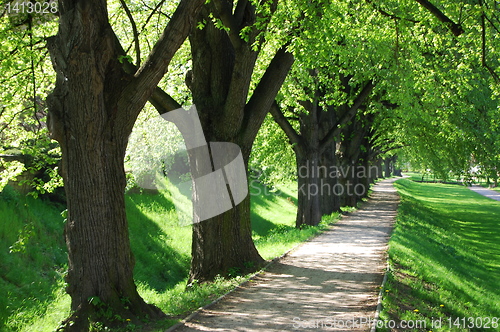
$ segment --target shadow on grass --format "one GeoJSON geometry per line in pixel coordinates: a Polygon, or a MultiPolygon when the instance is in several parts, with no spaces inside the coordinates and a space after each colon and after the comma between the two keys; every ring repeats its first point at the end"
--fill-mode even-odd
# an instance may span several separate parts
{"type": "Polygon", "coordinates": [[[180,230],[185,227],[177,225],[175,208],[171,201],[160,194],[148,193],[142,194],[131,194],[126,196],[127,210],[127,216],[129,223],[131,245],[136,261],[134,276],[136,280],[159,292],[163,292],[186,279],[189,270],[190,258],[189,254],[180,252],[170,245],[173,227],[180,230]],[[149,218],[148,213],[162,215],[160,223],[149,218]],[[168,227],[169,233],[165,232],[168,227]],[[158,225],[162,224],[163,228],[158,225]]]}
{"type": "Polygon", "coordinates": [[[394,269],[388,284],[395,292],[388,295],[388,316],[401,318],[406,315],[405,310],[420,309],[419,315],[430,317],[488,317],[500,315],[500,306],[497,300],[500,296],[500,258],[498,218],[500,214],[500,203],[476,195],[464,187],[451,185],[433,184],[419,184],[406,180],[396,182],[402,198],[396,226],[390,241],[389,253],[394,269]]]}

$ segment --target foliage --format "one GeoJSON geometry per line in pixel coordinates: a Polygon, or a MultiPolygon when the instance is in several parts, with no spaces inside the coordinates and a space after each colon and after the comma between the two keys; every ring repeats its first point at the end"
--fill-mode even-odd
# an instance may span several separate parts
{"type": "Polygon", "coordinates": [[[187,181],[190,179],[188,169],[186,169],[187,161],[187,157],[186,148],[182,136],[176,126],[172,123],[168,122],[158,115],[155,111],[148,107],[140,115],[131,135],[130,134],[125,161],[126,169],[130,174],[128,188],[133,187],[135,185],[143,186],[147,189],[152,189],[161,188],[161,184],[157,180],[157,175],[161,177],[166,176],[175,183],[182,181],[187,181]]]}
{"type": "Polygon", "coordinates": [[[249,164],[250,175],[252,179],[258,180],[271,186],[274,186],[296,180],[296,162],[294,153],[284,133],[272,119],[270,115],[268,115],[255,140],[249,164]]]}
{"type": "MultiPolygon", "coordinates": [[[[398,66],[404,75],[388,75],[392,79],[382,82],[388,92],[387,98],[392,103],[390,108],[378,104],[380,115],[375,123],[380,135],[378,143],[382,146],[402,147],[407,160],[420,169],[430,169],[444,179],[457,175],[468,174],[475,165],[495,179],[498,175],[498,153],[496,141],[498,141],[498,73],[489,69],[498,67],[498,61],[489,55],[498,48],[500,20],[491,10],[498,5],[491,1],[483,1],[474,5],[466,1],[448,2],[436,1],[437,6],[463,28],[464,32],[458,36],[451,33],[446,25],[436,24],[435,18],[422,8],[415,8],[412,12],[411,20],[398,20],[397,50],[398,58],[398,66]],[[488,24],[482,23],[484,16],[488,24]]],[[[401,18],[404,13],[397,13],[401,18]]]]}
{"type": "Polygon", "coordinates": [[[4,187],[9,181],[13,181],[24,172],[36,174],[34,179],[29,178],[22,183],[34,188],[34,195],[50,192],[61,185],[61,179],[55,167],[60,154],[56,146],[49,141],[45,120],[47,113],[45,102],[46,95],[51,91],[54,77],[45,44],[46,38],[55,33],[56,26],[55,17],[52,13],[42,17],[30,15],[7,15],[5,13],[0,19],[0,37],[2,41],[0,48],[0,66],[3,78],[0,82],[0,137],[1,143],[0,154],[11,154],[23,156],[23,161],[10,161],[0,158],[0,188],[4,187]]]}

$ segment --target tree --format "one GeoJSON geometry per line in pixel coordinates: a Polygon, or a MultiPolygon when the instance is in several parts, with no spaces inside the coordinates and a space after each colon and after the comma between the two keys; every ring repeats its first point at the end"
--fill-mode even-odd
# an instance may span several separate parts
{"type": "MultiPolygon", "coordinates": [[[[316,94],[313,101],[300,101],[306,112],[295,112],[300,123],[300,130],[296,131],[285,116],[276,102],[271,111],[274,118],[288,136],[296,155],[298,183],[298,208],[296,222],[296,227],[302,227],[302,225],[317,225],[324,214],[328,214],[339,209],[341,205],[339,196],[346,194],[335,191],[339,188],[346,188],[346,183],[340,186],[338,181],[342,171],[338,170],[340,165],[336,158],[336,143],[344,125],[351,121],[364,101],[368,98],[373,88],[372,82],[368,82],[355,96],[353,104],[349,107],[350,95],[344,104],[337,107],[328,104],[325,109],[321,106],[324,101],[320,99],[321,95],[316,94]]],[[[348,164],[346,170],[353,166],[348,164]]]]}
{"type": "Polygon", "coordinates": [[[495,113],[499,105],[494,94],[498,87],[498,71],[493,70],[499,63],[490,55],[498,43],[499,21],[495,9],[498,5],[491,1],[482,1],[474,4],[463,1],[451,2],[437,1],[429,6],[427,1],[417,1],[422,5],[420,14],[414,17],[416,22],[411,24],[401,24],[399,31],[400,54],[414,54],[411,58],[400,62],[400,66],[405,66],[408,75],[394,79],[400,90],[406,93],[391,94],[392,101],[397,107],[383,110],[377,120],[379,143],[388,142],[394,146],[402,146],[401,154],[414,166],[424,170],[430,169],[441,178],[446,180],[455,175],[459,177],[469,174],[473,166],[481,165],[480,160],[487,160],[490,155],[494,164],[496,152],[495,144],[487,144],[495,134],[495,113]],[[415,28],[421,28],[426,26],[432,30],[432,34],[415,34],[415,28]],[[435,18],[444,24],[436,24],[435,18]],[[429,13],[433,15],[429,21],[429,13]]]}
{"type": "MultiPolygon", "coordinates": [[[[256,2],[241,0],[236,3],[230,1],[215,0],[205,4],[198,18],[199,25],[192,30],[189,38],[192,52],[192,69],[185,80],[192,93],[193,101],[197,108],[205,136],[207,141],[220,141],[236,143],[241,148],[245,167],[247,167],[252,146],[258,131],[273,101],[293,62],[293,55],[287,51],[286,45],[278,46],[264,73],[252,91],[252,80],[258,58],[264,44],[270,21],[277,9],[278,1],[263,1],[257,5],[256,2]]],[[[258,267],[263,261],[256,249],[251,238],[250,205],[249,196],[239,204],[225,213],[193,225],[193,242],[190,281],[211,281],[216,275],[227,273],[230,269],[245,270],[258,267]]],[[[201,173],[202,169],[192,169],[193,174],[201,173]]],[[[193,194],[196,196],[196,186],[193,194]]]]}
{"type": "Polygon", "coordinates": [[[48,47],[57,76],[55,90],[48,96],[49,114],[48,123],[52,136],[61,146],[63,162],[63,175],[68,205],[68,211],[65,234],[69,258],[68,284],[67,291],[71,297],[72,314],[65,322],[62,331],[87,331],[91,322],[103,322],[110,325],[118,325],[126,319],[136,322],[144,318],[154,318],[162,316],[161,311],[152,305],[146,304],[137,292],[133,279],[134,260],[130,249],[124,199],[125,179],[123,164],[128,138],[137,116],[166,72],[170,61],[187,36],[203,0],[182,0],[147,59],[133,75],[124,70],[124,53],[109,22],[106,0],[78,1],[63,0],[59,2],[59,29],[56,35],[48,40],[48,47]]]}
{"type": "MultiPolygon", "coordinates": [[[[393,32],[384,16],[376,15],[374,9],[361,4],[354,8],[346,4],[335,4],[310,8],[316,19],[294,43],[296,61],[292,72],[271,112],[274,118],[287,135],[296,155],[298,183],[298,208],[296,222],[297,227],[319,224],[323,214],[329,214],[339,209],[343,201],[342,196],[347,195],[348,187],[355,184],[347,182],[347,174],[357,167],[357,157],[351,160],[346,153],[339,154],[337,147],[343,139],[353,141],[354,129],[349,125],[357,117],[363,117],[370,97],[375,89],[375,83],[388,71],[393,70],[392,53],[393,32]],[[374,34],[370,31],[372,24],[385,27],[374,34]]],[[[359,148],[359,144],[354,149],[359,148]]]]}

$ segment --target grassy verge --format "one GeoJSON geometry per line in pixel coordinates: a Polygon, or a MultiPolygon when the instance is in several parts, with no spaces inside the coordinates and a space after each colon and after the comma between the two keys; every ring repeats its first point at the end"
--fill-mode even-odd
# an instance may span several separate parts
{"type": "MultiPolygon", "coordinates": [[[[53,331],[69,312],[70,298],[64,291],[63,275],[66,268],[65,245],[63,241],[63,219],[58,208],[35,199],[17,196],[14,192],[4,190],[0,197],[0,259],[2,266],[0,273],[0,293],[8,295],[0,297],[0,332],[29,331],[43,332],[53,331]]],[[[245,280],[246,276],[236,276],[231,279],[219,279],[212,284],[196,285],[186,292],[186,284],[190,262],[191,226],[179,221],[178,211],[189,211],[189,200],[173,189],[169,192],[161,193],[142,192],[128,193],[126,199],[132,249],[136,258],[135,279],[141,294],[147,301],[160,307],[171,318],[148,328],[148,331],[162,331],[174,324],[190,312],[209,303],[245,280]],[[177,206],[173,205],[173,195],[177,200],[177,206]]],[[[253,237],[260,253],[267,260],[278,256],[326,228],[327,221],[316,227],[299,230],[294,228],[296,205],[295,184],[284,186],[278,191],[272,191],[256,182],[251,185],[251,199],[253,237]]],[[[146,327],[137,327],[130,325],[128,331],[145,331],[146,327]]],[[[327,220],[336,219],[334,214],[327,220]]]]}
{"type": "Polygon", "coordinates": [[[396,184],[402,199],[395,228],[389,244],[390,270],[383,300],[383,310],[380,318],[387,324],[402,324],[418,325],[412,329],[380,328],[379,331],[499,331],[500,323],[500,231],[498,224],[500,213],[500,203],[481,196],[462,186],[437,184],[422,184],[400,179],[396,184]]]}

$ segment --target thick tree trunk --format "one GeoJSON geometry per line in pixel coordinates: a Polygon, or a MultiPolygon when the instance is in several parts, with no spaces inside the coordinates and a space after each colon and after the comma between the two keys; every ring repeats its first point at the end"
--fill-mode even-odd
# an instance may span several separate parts
{"type": "Polygon", "coordinates": [[[203,0],[182,1],[165,30],[165,37],[158,42],[145,65],[135,76],[125,73],[119,60],[122,50],[116,45],[117,39],[108,22],[106,0],[71,1],[59,1],[59,32],[48,40],[48,46],[57,76],[56,86],[52,94],[48,97],[49,113],[48,125],[53,139],[59,141],[62,151],[62,168],[68,207],[65,235],[68,248],[69,268],[67,276],[67,291],[71,298],[71,315],[59,330],[74,331],[103,330],[103,325],[110,328],[165,316],[157,307],[145,303],[138,293],[133,278],[134,259],[131,252],[125,208],[124,191],[126,183],[123,163],[128,139],[137,116],[166,70],[172,56],[185,39],[190,29],[190,17],[195,15],[203,0]]]}
{"type": "Polygon", "coordinates": [[[321,177],[320,182],[322,189],[323,187],[320,206],[321,206],[321,215],[329,215],[340,210],[340,197],[339,192],[340,188],[338,180],[339,178],[339,173],[338,162],[336,154],[336,142],[332,141],[320,156],[320,162],[319,167],[321,171],[319,172],[321,177]]]}
{"type": "Polygon", "coordinates": [[[264,262],[254,245],[251,237],[252,233],[250,219],[250,198],[248,195],[244,201],[231,210],[193,225],[192,260],[190,274],[190,282],[197,281],[201,282],[214,279],[218,275],[233,275],[255,270],[264,262]]]}
{"type": "MultiPolygon", "coordinates": [[[[239,2],[235,11],[216,0],[204,6],[198,21],[207,23],[203,29],[194,28],[189,38],[193,61],[193,70],[186,76],[186,82],[193,95],[193,101],[197,108],[206,142],[228,142],[236,144],[241,148],[244,165],[248,165],[249,156],[254,140],[293,62],[293,56],[283,48],[278,51],[249,99],[248,96],[253,72],[259,52],[252,47],[260,31],[253,27],[246,41],[240,38],[238,30],[253,24],[257,15],[251,2],[239,2]],[[217,28],[213,25],[210,12],[216,13],[232,29],[225,31],[217,28]]],[[[193,236],[190,281],[211,281],[218,274],[224,275],[257,269],[264,261],[256,249],[251,236],[250,200],[248,196],[243,201],[224,213],[202,221],[193,225],[193,236]]]]}
{"type": "MultiPolygon", "coordinates": [[[[123,167],[123,161],[126,145],[126,139],[110,134],[96,137],[90,143],[86,134],[73,132],[74,139],[69,139],[62,144],[64,160],[65,186],[68,202],[68,214],[65,235],[68,246],[69,264],[67,279],[68,284],[67,291],[72,299],[72,315],[67,322],[73,321],[75,325],[66,327],[66,331],[85,331],[88,327],[89,321],[102,321],[108,326],[119,325],[126,319],[137,322],[142,318],[153,318],[162,316],[161,311],[154,306],[146,304],[138,294],[133,279],[134,260],[130,247],[123,192],[125,188],[125,175],[123,167]]],[[[88,122],[71,121],[74,127],[85,128],[88,122]]],[[[89,95],[79,95],[81,104],[88,99],[89,95]]],[[[105,113],[105,109],[93,109],[95,115],[105,113]]],[[[93,129],[105,132],[107,128],[99,127],[93,129]]]]}

